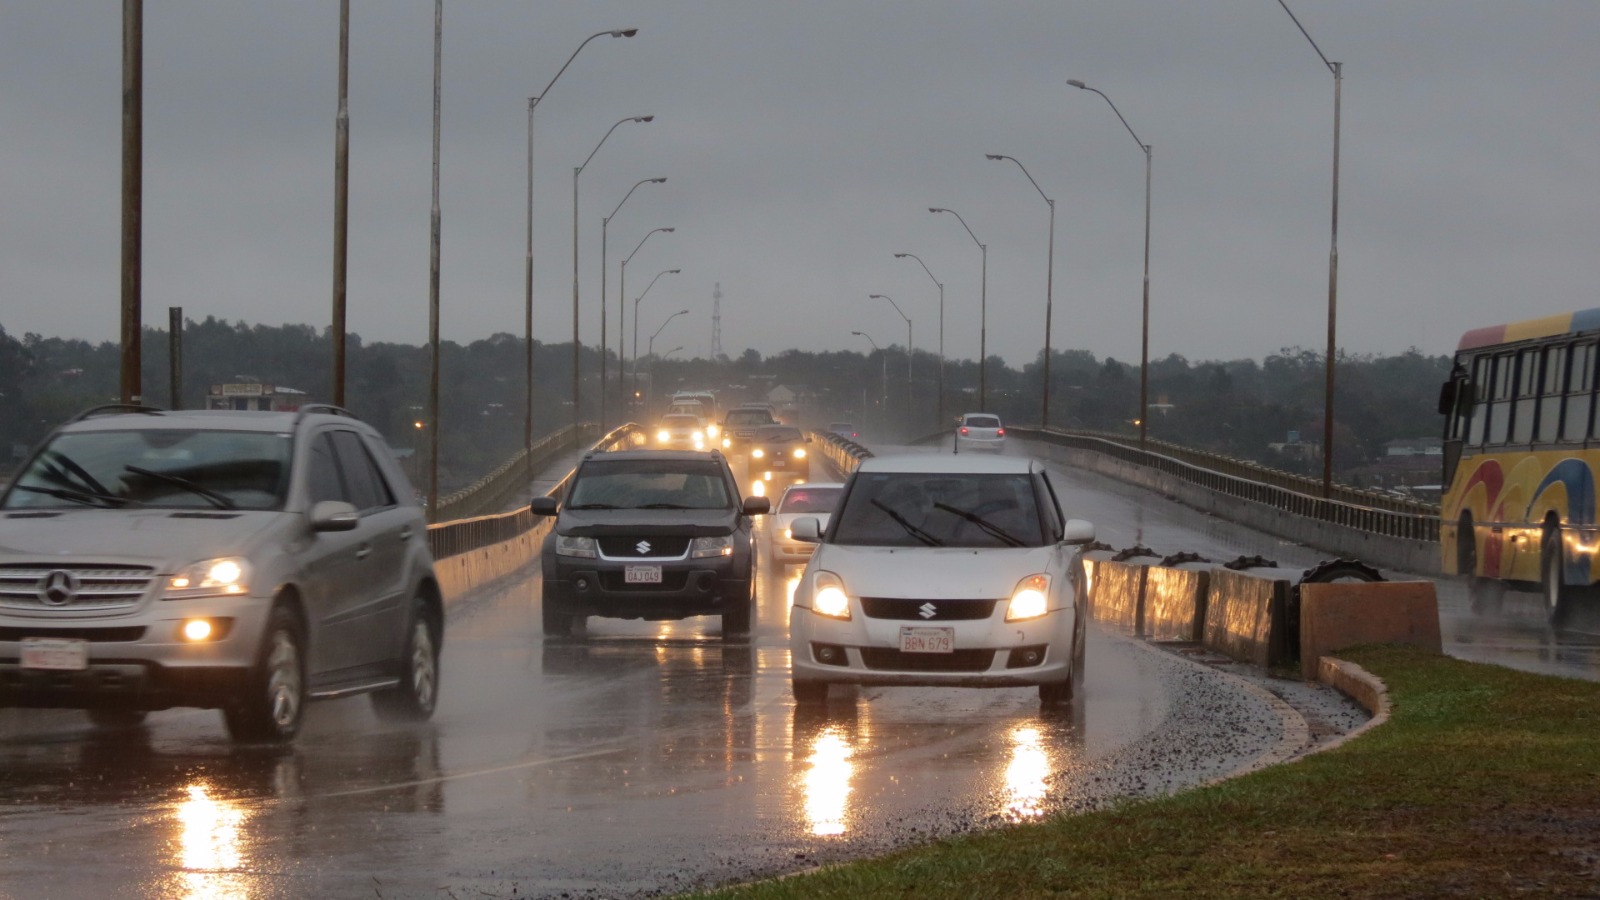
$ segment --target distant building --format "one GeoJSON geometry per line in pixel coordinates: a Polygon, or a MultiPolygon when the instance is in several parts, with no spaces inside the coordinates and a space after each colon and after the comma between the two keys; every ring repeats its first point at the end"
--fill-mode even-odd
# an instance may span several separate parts
{"type": "Polygon", "coordinates": [[[242,382],[212,385],[206,400],[206,410],[238,410],[293,411],[310,402],[310,395],[305,392],[287,387],[255,382],[242,382]]]}

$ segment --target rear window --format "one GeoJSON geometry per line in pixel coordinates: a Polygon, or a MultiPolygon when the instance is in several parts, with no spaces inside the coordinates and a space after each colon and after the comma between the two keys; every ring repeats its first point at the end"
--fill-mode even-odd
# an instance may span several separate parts
{"type": "Polygon", "coordinates": [[[966,423],[967,427],[988,428],[1000,428],[1000,420],[994,416],[967,416],[966,423]]]}
{"type": "Polygon", "coordinates": [[[842,492],[841,487],[804,487],[788,489],[782,497],[776,512],[780,513],[824,514],[832,512],[842,492]]]}

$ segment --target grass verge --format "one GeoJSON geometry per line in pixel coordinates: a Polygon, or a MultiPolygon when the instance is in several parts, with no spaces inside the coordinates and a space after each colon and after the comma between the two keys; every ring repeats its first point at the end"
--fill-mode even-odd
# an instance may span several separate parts
{"type": "Polygon", "coordinates": [[[861,898],[1198,897],[1600,897],[1600,683],[1541,676],[1395,647],[1369,647],[1340,653],[1387,682],[1393,707],[1390,721],[1337,748],[1227,782],[1108,810],[991,831],[799,876],[698,895],[719,898],[861,898]]]}

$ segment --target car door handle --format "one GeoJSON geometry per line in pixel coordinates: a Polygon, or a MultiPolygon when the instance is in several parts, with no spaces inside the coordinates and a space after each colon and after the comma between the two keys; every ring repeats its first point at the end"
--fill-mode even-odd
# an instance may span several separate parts
{"type": "Polygon", "coordinates": [[[362,544],[357,550],[355,555],[358,560],[363,560],[369,556],[372,552],[372,548],[370,544],[362,544]]]}
{"type": "Polygon", "coordinates": [[[406,541],[410,539],[412,535],[412,529],[410,526],[406,526],[399,531],[398,536],[401,541],[406,541]]]}

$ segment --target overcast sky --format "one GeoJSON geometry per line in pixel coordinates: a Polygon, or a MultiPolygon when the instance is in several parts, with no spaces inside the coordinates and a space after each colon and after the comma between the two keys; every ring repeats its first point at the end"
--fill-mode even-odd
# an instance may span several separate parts
{"type": "MultiPolygon", "coordinates": [[[[1257,359],[1286,347],[1326,345],[1335,78],[1277,0],[626,2],[446,1],[443,20],[441,334],[457,343],[523,330],[528,104],[591,33],[638,27],[637,38],[591,40],[536,108],[534,147],[535,338],[559,344],[572,336],[573,170],[600,145],[580,177],[581,340],[599,343],[601,219],[609,215],[608,344],[616,348],[619,261],[630,253],[624,310],[665,269],[640,306],[640,345],[679,308],[655,346],[704,357],[713,345],[713,287],[720,283],[722,351],[870,350],[854,330],[903,348],[907,326],[881,293],[912,318],[916,348],[938,349],[939,291],[913,254],[945,285],[945,353],[977,358],[982,252],[948,207],[987,245],[988,350],[1017,366],[1042,348],[1046,300],[1048,207],[1017,165],[984,154],[1014,155],[1056,204],[1053,346],[1138,361],[1146,157],[1105,99],[1065,84],[1076,78],[1104,92],[1152,152],[1151,358],[1257,359]]],[[[1468,328],[1600,305],[1600,1],[1291,0],[1289,6],[1326,56],[1343,64],[1337,339],[1347,353],[1449,352],[1468,328]]],[[[145,0],[143,321],[164,329],[170,305],[192,318],[325,327],[331,322],[338,2],[145,0]]],[[[0,0],[0,323],[8,332],[115,341],[119,330],[121,3],[0,0]]],[[[431,0],[352,0],[348,329],[368,341],[427,342],[434,4],[431,0]]]]}

